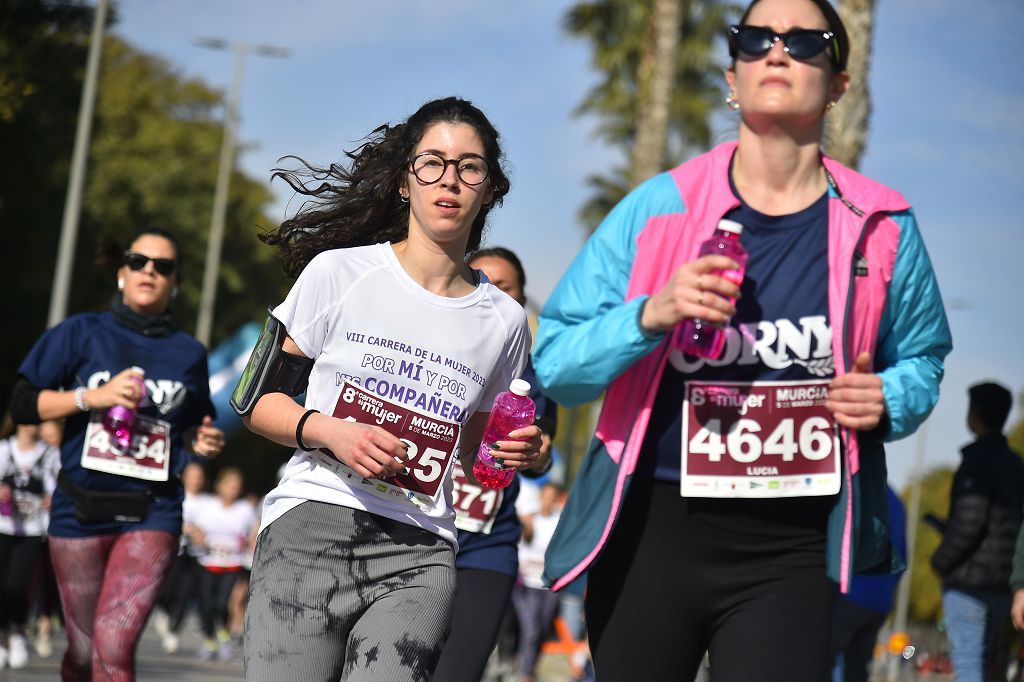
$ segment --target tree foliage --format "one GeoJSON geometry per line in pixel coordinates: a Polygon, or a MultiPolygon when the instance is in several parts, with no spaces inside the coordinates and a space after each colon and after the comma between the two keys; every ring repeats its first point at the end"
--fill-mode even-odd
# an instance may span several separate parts
{"type": "Polygon", "coordinates": [[[867,144],[871,110],[871,100],[869,86],[869,78],[874,22],[873,17],[875,0],[842,0],[839,5],[839,11],[851,41],[848,69],[850,80],[849,90],[827,117],[826,147],[829,155],[849,167],[857,168],[867,144]]]}
{"type": "MultiPolygon", "coordinates": [[[[590,90],[577,110],[577,114],[592,114],[598,119],[597,136],[622,149],[625,157],[630,157],[637,138],[637,125],[650,118],[637,115],[644,108],[643,97],[647,91],[645,75],[655,70],[650,61],[656,56],[652,51],[656,0],[594,0],[574,5],[565,16],[564,27],[569,34],[587,40],[593,47],[592,62],[600,77],[599,82],[590,90]]],[[[736,9],[734,5],[714,0],[675,0],[682,5],[679,9],[679,43],[674,55],[672,94],[669,100],[668,127],[663,147],[662,169],[676,165],[692,153],[709,148],[711,141],[710,113],[722,102],[724,80],[721,75],[721,66],[715,59],[715,38],[724,35],[728,15],[736,9]]],[[[625,195],[634,181],[629,168],[613,168],[588,180],[597,191],[581,210],[581,220],[592,231],[610,207],[625,195]]]]}
{"type": "MultiPolygon", "coordinates": [[[[113,272],[96,267],[96,250],[102,236],[110,236],[124,247],[139,228],[157,225],[173,230],[182,244],[182,288],[172,307],[177,326],[193,332],[205,259],[222,130],[223,94],[179,72],[172,64],[141,51],[112,34],[105,38],[68,313],[105,308],[115,291],[113,272]]],[[[9,289],[1,298],[7,334],[0,348],[0,403],[6,404],[17,366],[45,328],[92,19],[92,8],[83,1],[17,0],[0,3],[0,140],[7,162],[0,166],[0,222],[5,242],[0,262],[9,289]]],[[[287,285],[272,251],[255,238],[260,228],[273,227],[262,211],[271,198],[267,184],[245,176],[235,168],[232,180],[212,342],[214,346],[246,321],[262,319],[266,306],[282,298],[287,285]]]]}

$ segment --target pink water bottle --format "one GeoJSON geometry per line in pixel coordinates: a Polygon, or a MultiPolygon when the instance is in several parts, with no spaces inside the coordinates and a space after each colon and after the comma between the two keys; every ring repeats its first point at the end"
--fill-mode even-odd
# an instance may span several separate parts
{"type": "Polygon", "coordinates": [[[516,379],[511,382],[510,390],[499,394],[495,400],[487,422],[473,470],[474,475],[479,483],[486,488],[504,488],[510,484],[516,473],[516,469],[506,468],[501,460],[492,456],[491,451],[497,441],[509,440],[508,433],[530,425],[534,422],[535,406],[532,400],[528,397],[531,387],[527,381],[516,379]]]}
{"type": "MultiPolygon", "coordinates": [[[[108,409],[106,417],[106,428],[114,437],[117,447],[122,451],[127,451],[131,443],[132,426],[134,422],[136,411],[130,408],[118,405],[114,405],[108,409]]],[[[146,393],[144,382],[145,373],[142,368],[133,365],[131,377],[139,387],[139,397],[137,405],[141,403],[146,393]]]]}
{"type": "MultiPolygon", "coordinates": [[[[740,241],[743,225],[732,220],[722,219],[712,237],[702,244],[699,255],[724,255],[739,263],[738,269],[713,272],[733,282],[738,286],[742,283],[748,255],[740,241]]],[[[679,349],[685,353],[709,359],[717,359],[721,354],[726,340],[726,329],[722,326],[696,318],[691,318],[684,322],[679,339],[679,349]]],[[[735,303],[734,299],[730,299],[730,303],[735,303]]]]}

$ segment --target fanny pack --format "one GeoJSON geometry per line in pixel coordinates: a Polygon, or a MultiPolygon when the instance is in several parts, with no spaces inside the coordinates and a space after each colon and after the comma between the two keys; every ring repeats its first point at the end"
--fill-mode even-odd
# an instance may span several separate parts
{"type": "Polygon", "coordinates": [[[106,491],[88,490],[77,485],[61,470],[58,476],[58,484],[73,500],[76,519],[82,523],[107,523],[111,522],[130,523],[142,522],[147,518],[151,503],[154,498],[150,491],[106,491]]]}

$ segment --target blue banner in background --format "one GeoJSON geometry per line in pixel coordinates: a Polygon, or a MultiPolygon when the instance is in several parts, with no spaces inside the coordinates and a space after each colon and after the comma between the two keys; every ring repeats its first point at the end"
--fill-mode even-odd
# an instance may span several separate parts
{"type": "Polygon", "coordinates": [[[241,418],[234,412],[229,403],[230,396],[236,385],[256,343],[262,327],[255,321],[243,326],[224,342],[208,353],[208,368],[211,399],[217,411],[216,426],[224,431],[227,438],[244,428],[241,418]]]}

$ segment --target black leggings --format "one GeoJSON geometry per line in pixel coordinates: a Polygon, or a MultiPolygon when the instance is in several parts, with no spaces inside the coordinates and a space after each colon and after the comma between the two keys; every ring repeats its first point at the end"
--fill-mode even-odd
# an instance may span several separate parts
{"type": "Polygon", "coordinates": [[[226,627],[228,612],[228,604],[231,592],[238,578],[241,574],[240,570],[219,573],[215,573],[204,569],[200,583],[200,605],[202,633],[208,639],[213,639],[217,629],[226,627]]]}
{"type": "Polygon", "coordinates": [[[193,555],[184,552],[178,556],[164,584],[157,604],[168,614],[170,622],[169,627],[170,631],[176,633],[180,631],[190,603],[198,600],[200,582],[205,571],[193,555]]]}
{"type": "Polygon", "coordinates": [[[482,679],[489,656],[496,643],[503,617],[508,607],[510,595],[514,581],[512,577],[495,571],[474,569],[458,569],[454,611],[450,634],[441,655],[434,677],[435,682],[478,682],[482,679]]]}
{"type": "Polygon", "coordinates": [[[716,519],[699,518],[678,491],[678,483],[634,481],[613,534],[588,576],[586,614],[596,675],[603,682],[629,681],[693,680],[705,650],[709,651],[714,682],[821,682],[828,674],[829,622],[833,585],[825,576],[823,537],[802,539],[799,532],[781,539],[750,532],[724,532],[716,519]]]}
{"type": "Polygon", "coordinates": [[[16,536],[0,534],[0,631],[13,627],[17,631],[23,630],[27,622],[28,610],[28,590],[42,546],[42,538],[35,536],[16,536]]]}

